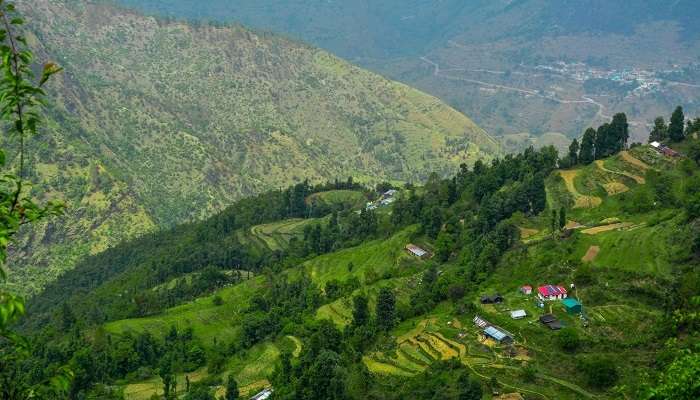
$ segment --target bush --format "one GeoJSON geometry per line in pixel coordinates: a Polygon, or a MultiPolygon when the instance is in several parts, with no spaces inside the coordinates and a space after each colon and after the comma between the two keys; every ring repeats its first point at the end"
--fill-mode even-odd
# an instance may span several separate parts
{"type": "Polygon", "coordinates": [[[216,297],[215,295],[212,301],[215,306],[220,306],[224,304],[223,298],[218,295],[216,295],[216,297]]]}
{"type": "Polygon", "coordinates": [[[615,384],[620,377],[613,359],[602,356],[593,356],[588,358],[581,360],[579,364],[579,368],[584,375],[588,384],[593,387],[601,389],[609,388],[615,384]]]}
{"type": "Polygon", "coordinates": [[[566,351],[570,352],[574,352],[580,347],[581,341],[578,333],[575,328],[570,327],[561,330],[557,336],[557,340],[559,347],[566,351]]]}

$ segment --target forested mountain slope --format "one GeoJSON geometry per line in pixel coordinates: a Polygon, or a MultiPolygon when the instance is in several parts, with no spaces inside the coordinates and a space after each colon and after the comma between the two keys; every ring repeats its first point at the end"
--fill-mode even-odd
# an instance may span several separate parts
{"type": "Polygon", "coordinates": [[[149,399],[169,391],[178,398],[191,400],[197,393],[223,395],[234,379],[245,396],[270,386],[281,399],[483,399],[489,392],[536,398],[580,399],[585,398],[693,399],[700,367],[697,349],[700,242],[700,142],[693,138],[670,146],[693,155],[692,159],[665,155],[647,145],[603,152],[603,143],[617,133],[605,125],[598,130],[604,137],[592,159],[581,149],[578,161],[558,159],[552,147],[505,157],[490,165],[478,163],[448,179],[431,178],[425,186],[397,188],[394,204],[367,211],[347,200],[384,193],[342,183],[313,187],[301,185],[237,202],[228,210],[209,219],[121,245],[85,261],[31,301],[25,328],[32,332],[48,326],[38,340],[47,349],[33,358],[40,365],[72,364],[79,373],[72,390],[113,399],[149,399]],[[287,244],[264,248],[243,237],[302,223],[303,227],[289,229],[287,244]],[[560,299],[544,301],[537,296],[539,285],[564,286],[577,308],[569,309],[560,299]],[[320,197],[346,199],[313,211],[311,199],[320,197]],[[430,251],[427,258],[419,258],[404,250],[408,242],[430,251]],[[555,319],[559,325],[541,323],[542,316],[555,319]],[[488,326],[513,339],[503,341],[488,326]],[[523,310],[525,317],[513,317],[513,310],[523,310]]]}
{"type": "Polygon", "coordinates": [[[371,69],[436,95],[469,116],[512,148],[521,149],[530,145],[562,144],[579,135],[586,126],[601,123],[616,112],[626,112],[633,122],[632,135],[640,140],[646,135],[647,125],[655,116],[678,104],[686,104],[691,111],[697,112],[696,100],[700,92],[698,74],[700,4],[692,0],[667,1],[661,0],[482,0],[402,1],[360,0],[351,2],[283,0],[238,1],[218,0],[203,2],[192,0],[116,0],[122,4],[178,18],[238,21],[254,27],[285,33],[322,47],[371,69]]]}
{"type": "Polygon", "coordinates": [[[68,203],[68,217],[25,235],[15,251],[30,269],[21,268],[11,276],[31,292],[73,264],[81,255],[98,252],[126,238],[186,220],[207,216],[240,197],[305,179],[316,180],[352,175],[368,180],[396,179],[410,181],[425,179],[432,170],[443,174],[499,151],[495,142],[469,119],[433,97],[352,66],[326,52],[273,35],[253,32],[242,28],[166,22],[100,3],[95,1],[19,1],[19,6],[30,22],[27,35],[39,58],[56,60],[66,70],[48,89],[52,96],[47,129],[33,154],[36,160],[33,177],[46,196],[62,198],[68,203]]]}

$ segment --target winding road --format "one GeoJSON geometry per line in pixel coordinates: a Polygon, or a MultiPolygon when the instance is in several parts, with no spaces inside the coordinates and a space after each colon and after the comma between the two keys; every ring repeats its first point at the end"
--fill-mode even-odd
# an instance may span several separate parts
{"type": "MultiPolygon", "coordinates": [[[[455,76],[445,74],[438,63],[430,59],[426,55],[419,58],[433,67],[433,76],[444,79],[456,81],[461,81],[491,88],[511,91],[552,101],[562,104],[590,104],[598,108],[596,118],[604,120],[612,119],[612,116],[605,114],[606,107],[598,101],[586,96],[582,96],[580,100],[572,100],[562,99],[555,96],[542,95],[539,90],[526,88],[521,88],[482,81],[478,80],[455,76]]],[[[648,124],[636,121],[628,121],[629,125],[634,126],[647,126],[648,124]]],[[[477,71],[486,72],[495,74],[505,73],[501,71],[481,70],[472,70],[477,71]]],[[[451,68],[447,71],[467,71],[467,69],[461,68],[451,68]]]]}

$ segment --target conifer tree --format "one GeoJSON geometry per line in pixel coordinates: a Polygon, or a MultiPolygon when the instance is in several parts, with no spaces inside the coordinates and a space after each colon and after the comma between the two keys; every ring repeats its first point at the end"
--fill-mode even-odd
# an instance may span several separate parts
{"type": "Polygon", "coordinates": [[[668,127],[663,117],[657,117],[654,121],[654,127],[650,133],[649,142],[655,142],[653,141],[661,142],[667,139],[668,131],[668,127]]]}
{"type": "Polygon", "coordinates": [[[569,160],[572,166],[578,164],[579,160],[578,161],[580,147],[579,143],[577,139],[574,139],[570,145],[569,148],[569,160]]]}
{"type": "Polygon", "coordinates": [[[396,320],[396,304],[394,292],[389,288],[385,287],[380,290],[377,301],[377,324],[382,330],[387,331],[394,327],[396,320]]]}
{"type": "Polygon", "coordinates": [[[595,160],[595,154],[596,130],[592,128],[588,128],[585,132],[581,143],[579,155],[578,159],[581,164],[587,165],[591,163],[595,160]]]}
{"type": "Polygon", "coordinates": [[[673,113],[670,122],[668,129],[668,135],[670,140],[674,142],[681,142],[684,138],[685,119],[682,107],[678,106],[673,113]]]}

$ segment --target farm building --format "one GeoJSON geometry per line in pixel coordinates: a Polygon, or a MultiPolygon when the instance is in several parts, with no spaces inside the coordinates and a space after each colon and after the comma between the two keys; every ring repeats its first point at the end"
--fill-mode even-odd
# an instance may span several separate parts
{"type": "Polygon", "coordinates": [[[525,285],[520,288],[520,292],[526,295],[528,295],[532,294],[532,286],[528,285],[525,285]]]}
{"type": "Polygon", "coordinates": [[[477,315],[477,316],[474,317],[473,322],[474,322],[476,326],[483,329],[490,325],[488,322],[477,315]]]}
{"type": "Polygon", "coordinates": [[[522,310],[515,310],[510,313],[512,319],[521,319],[526,317],[527,315],[526,311],[521,309],[522,310]]]}
{"type": "Polygon", "coordinates": [[[503,329],[490,323],[477,315],[474,317],[473,321],[477,327],[482,328],[484,336],[495,340],[499,343],[510,344],[514,342],[513,335],[509,333],[503,329]]]}
{"type": "Polygon", "coordinates": [[[550,314],[544,314],[546,315],[542,315],[539,319],[540,322],[545,325],[552,330],[558,330],[562,328],[563,327],[561,323],[554,315],[550,314]]]}
{"type": "Polygon", "coordinates": [[[490,296],[482,296],[480,300],[482,304],[497,304],[502,303],[504,299],[501,295],[497,294],[490,296]]]}
{"type": "Polygon", "coordinates": [[[269,388],[260,392],[254,396],[249,399],[252,400],[265,400],[271,397],[273,393],[273,389],[269,388]]]}
{"type": "Polygon", "coordinates": [[[655,141],[650,143],[650,146],[654,149],[661,154],[666,156],[669,157],[678,157],[681,155],[678,152],[661,143],[655,141]]]}
{"type": "Polygon", "coordinates": [[[494,326],[490,326],[484,329],[484,335],[493,339],[500,343],[509,344],[513,342],[513,337],[505,331],[494,326]]]}
{"type": "Polygon", "coordinates": [[[549,285],[545,285],[538,288],[538,297],[542,300],[549,301],[566,299],[567,295],[567,291],[564,287],[560,286],[549,285]]]}
{"type": "Polygon", "coordinates": [[[582,304],[575,299],[571,298],[567,298],[563,300],[562,299],[562,303],[568,314],[578,314],[582,312],[582,304]]]}
{"type": "Polygon", "coordinates": [[[409,253],[410,254],[419,258],[424,259],[430,258],[430,254],[428,251],[421,248],[413,244],[407,244],[405,248],[409,253]]]}

